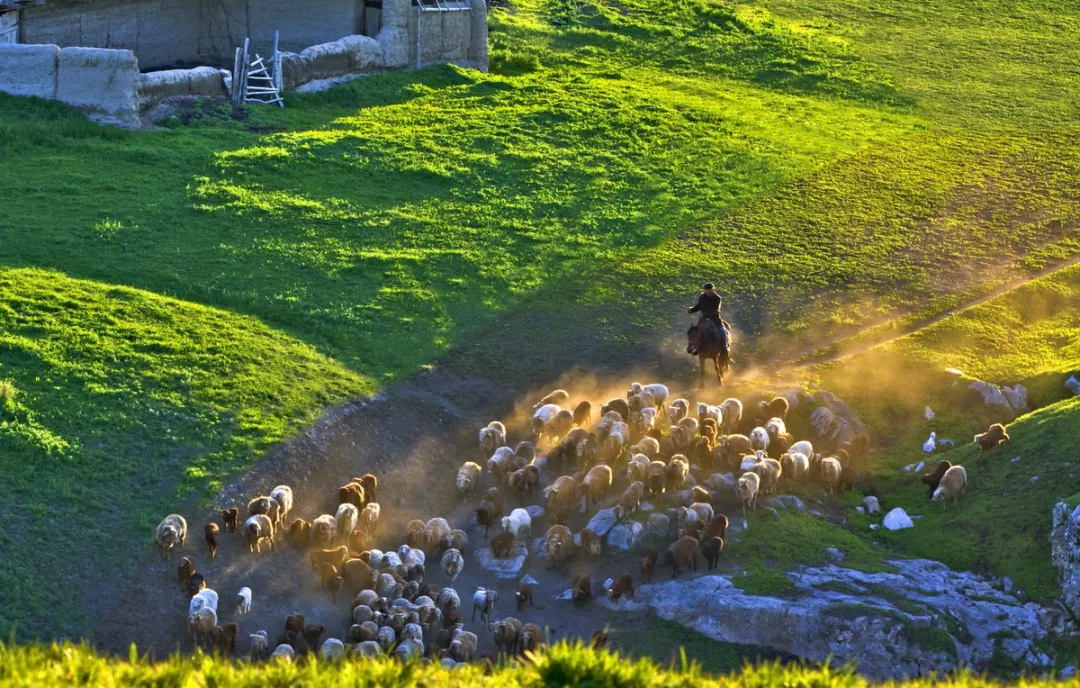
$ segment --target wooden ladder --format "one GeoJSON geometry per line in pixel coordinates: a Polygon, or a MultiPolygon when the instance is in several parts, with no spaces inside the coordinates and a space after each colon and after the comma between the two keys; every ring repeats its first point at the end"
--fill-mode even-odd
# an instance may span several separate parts
{"type": "Polygon", "coordinates": [[[281,56],[279,49],[279,33],[275,32],[274,50],[270,66],[266,65],[262,57],[256,54],[254,60],[249,62],[250,39],[246,38],[242,48],[237,47],[234,62],[232,93],[232,100],[235,105],[246,103],[276,104],[284,108],[284,103],[281,93],[282,89],[281,56]]]}

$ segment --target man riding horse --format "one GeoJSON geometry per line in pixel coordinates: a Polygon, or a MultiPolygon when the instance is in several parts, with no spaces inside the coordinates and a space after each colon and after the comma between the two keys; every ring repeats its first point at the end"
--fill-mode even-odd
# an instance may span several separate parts
{"type": "MultiPolygon", "coordinates": [[[[697,302],[694,306],[687,309],[688,314],[698,312],[700,316],[698,325],[703,331],[707,328],[714,339],[723,339],[727,333],[723,332],[727,327],[727,323],[722,320],[720,313],[722,302],[721,296],[714,291],[714,286],[710,283],[706,283],[703,288],[703,292],[698,298],[697,302]]],[[[690,354],[696,354],[697,350],[692,350],[690,354]]]]}

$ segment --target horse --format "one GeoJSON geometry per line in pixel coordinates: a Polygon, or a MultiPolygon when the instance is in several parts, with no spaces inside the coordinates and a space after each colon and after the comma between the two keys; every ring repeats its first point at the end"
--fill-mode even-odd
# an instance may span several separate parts
{"type": "Polygon", "coordinates": [[[700,388],[705,389],[705,361],[710,358],[713,362],[719,385],[723,386],[723,373],[729,369],[731,364],[730,349],[731,338],[727,327],[719,328],[719,334],[714,327],[702,328],[700,322],[691,326],[687,332],[687,353],[692,354],[697,353],[700,366],[700,388]]]}

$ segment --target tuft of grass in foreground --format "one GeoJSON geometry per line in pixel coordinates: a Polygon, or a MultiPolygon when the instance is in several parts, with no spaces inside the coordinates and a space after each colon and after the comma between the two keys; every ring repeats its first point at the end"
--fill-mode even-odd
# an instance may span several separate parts
{"type": "MultiPolygon", "coordinates": [[[[416,686],[529,686],[621,686],[627,688],[714,686],[721,688],[764,688],[799,685],[826,688],[867,688],[872,684],[850,670],[794,664],[768,663],[744,666],[740,671],[723,674],[704,673],[699,665],[683,661],[664,666],[647,659],[629,660],[616,654],[559,643],[533,655],[531,662],[497,666],[487,674],[480,665],[468,665],[449,670],[436,665],[426,666],[418,662],[403,665],[395,661],[349,659],[334,663],[306,662],[299,665],[273,661],[254,665],[200,654],[151,663],[138,658],[133,647],[129,660],[102,657],[84,646],[60,645],[0,646],[0,686],[13,687],[51,685],[95,686],[134,685],[206,685],[228,687],[279,685],[306,686],[394,686],[405,688],[416,686]]],[[[950,677],[927,677],[889,684],[906,688],[997,688],[1003,684],[963,672],[950,677]]],[[[1027,678],[1015,683],[1030,688],[1061,685],[1051,680],[1027,678]]]]}

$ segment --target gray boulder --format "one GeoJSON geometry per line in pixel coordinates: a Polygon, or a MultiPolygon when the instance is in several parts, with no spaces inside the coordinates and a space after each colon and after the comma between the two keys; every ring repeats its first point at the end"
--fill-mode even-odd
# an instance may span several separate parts
{"type": "Polygon", "coordinates": [[[873,496],[867,496],[863,501],[863,505],[867,514],[874,514],[879,512],[881,508],[877,497],[873,496]]]}
{"type": "Polygon", "coordinates": [[[624,524],[619,524],[612,528],[608,535],[607,539],[608,545],[617,549],[624,551],[629,551],[639,546],[644,538],[646,531],[642,524],[634,521],[624,524]]]}
{"type": "Polygon", "coordinates": [[[897,507],[888,512],[884,518],[882,524],[887,530],[893,531],[905,529],[914,527],[914,523],[908,514],[901,508],[897,507]]]}
{"type": "Polygon", "coordinates": [[[616,520],[613,508],[606,508],[598,511],[589,521],[587,527],[602,538],[616,525],[616,520]]]}
{"type": "Polygon", "coordinates": [[[474,551],[474,556],[478,565],[483,569],[501,579],[518,579],[528,557],[528,549],[524,542],[516,542],[508,557],[500,558],[495,557],[489,547],[474,551]]]}
{"type": "Polygon", "coordinates": [[[655,513],[649,516],[646,526],[646,531],[651,534],[666,536],[670,529],[670,520],[667,515],[655,513]]]}
{"type": "Polygon", "coordinates": [[[1073,508],[1065,502],[1056,504],[1052,512],[1052,526],[1050,537],[1052,561],[1058,572],[1062,595],[1062,599],[1074,615],[1080,615],[1080,506],[1073,508]]]}

